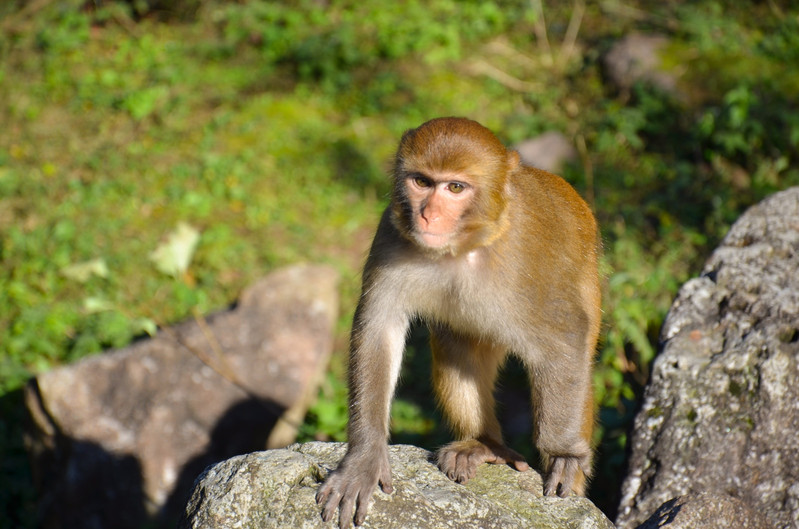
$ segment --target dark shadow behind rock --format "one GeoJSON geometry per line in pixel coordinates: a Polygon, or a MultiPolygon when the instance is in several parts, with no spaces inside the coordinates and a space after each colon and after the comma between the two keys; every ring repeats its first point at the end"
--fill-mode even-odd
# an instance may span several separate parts
{"type": "MultiPolygon", "coordinates": [[[[449,480],[431,461],[432,453],[407,445],[394,445],[389,448],[395,489],[391,495],[377,492],[363,528],[404,528],[411,529],[478,528],[548,528],[613,529],[611,522],[587,499],[574,497],[564,499],[543,497],[541,476],[532,470],[520,473],[505,465],[483,465],[475,478],[464,486],[449,480]]],[[[315,498],[319,485],[344,455],[346,445],[338,443],[309,443],[282,450],[255,453],[229,459],[210,468],[198,479],[179,529],[206,529],[226,527],[257,527],[261,529],[329,528],[336,524],[323,522],[315,498]]]]}
{"type": "Polygon", "coordinates": [[[799,527],[799,326],[799,187],[775,194],[747,211],[735,224],[708,261],[702,275],[683,285],[666,319],[661,333],[662,349],[654,363],[651,380],[635,423],[628,474],[624,482],[617,523],[620,529],[632,529],[644,521],[670,500],[687,494],[692,506],[702,503],[701,493],[731,498],[749,509],[739,513],[735,527],[762,527],[758,518],[746,519],[746,512],[755,512],[766,518],[772,527],[799,527]]]}
{"type": "Polygon", "coordinates": [[[277,270],[245,291],[234,309],[158,332],[157,337],[137,342],[125,349],[106,353],[38,376],[26,387],[26,404],[31,419],[27,442],[38,492],[43,528],[77,528],[140,527],[145,522],[159,526],[173,526],[197,475],[210,464],[234,455],[292,443],[296,427],[315,394],[318,379],[326,368],[332,348],[333,327],[338,308],[336,272],[328,267],[302,266],[277,270]]]}
{"type": "Polygon", "coordinates": [[[44,476],[39,473],[38,478],[48,480],[50,493],[42,497],[39,507],[42,514],[41,527],[68,527],[102,529],[113,527],[121,529],[140,529],[148,518],[141,479],[141,469],[138,459],[131,455],[114,455],[95,443],[84,441],[70,441],[69,454],[57,461],[50,460],[44,476]]]}

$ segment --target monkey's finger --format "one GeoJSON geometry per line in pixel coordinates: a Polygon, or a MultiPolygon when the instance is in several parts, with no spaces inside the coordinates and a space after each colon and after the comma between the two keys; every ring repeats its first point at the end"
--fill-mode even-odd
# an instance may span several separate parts
{"type": "Polygon", "coordinates": [[[368,495],[367,497],[360,496],[359,499],[355,514],[355,518],[354,522],[356,526],[362,525],[365,520],[368,511],[371,505],[371,499],[368,495]]]}
{"type": "Polygon", "coordinates": [[[387,494],[391,494],[393,491],[393,486],[391,477],[386,478],[382,478],[379,480],[379,484],[382,491],[387,494]]]}
{"type": "Polygon", "coordinates": [[[491,463],[496,464],[506,464],[512,466],[516,470],[522,472],[529,470],[530,466],[529,465],[524,458],[520,457],[497,456],[494,460],[490,461],[491,463]]]}
{"type": "Polygon", "coordinates": [[[479,454],[473,453],[466,454],[458,454],[456,461],[456,469],[457,477],[456,481],[464,484],[475,476],[477,468],[484,460],[479,454]]]}
{"type": "Polygon", "coordinates": [[[330,488],[325,486],[325,484],[323,484],[318,491],[315,498],[317,505],[322,505],[326,500],[330,493],[330,488]]]}
{"type": "Polygon", "coordinates": [[[504,448],[498,451],[496,449],[493,453],[493,458],[489,459],[488,462],[494,464],[507,464],[512,466],[518,471],[522,472],[528,470],[530,467],[523,456],[514,450],[508,448],[504,448]]]}
{"type": "Polygon", "coordinates": [[[528,470],[530,467],[523,456],[517,452],[511,449],[506,449],[502,455],[504,459],[518,471],[522,472],[528,470]]]}
{"type": "Polygon", "coordinates": [[[327,522],[332,520],[341,499],[341,494],[333,485],[330,481],[326,481],[316,494],[316,503],[325,507],[322,510],[322,519],[327,522]]]}
{"type": "Polygon", "coordinates": [[[574,481],[578,468],[578,464],[576,458],[569,458],[565,460],[564,470],[560,479],[561,483],[561,488],[559,494],[562,498],[568,496],[571,492],[574,481]]]}
{"type": "Polygon", "coordinates": [[[514,468],[518,471],[522,472],[526,471],[530,469],[530,465],[523,459],[519,460],[514,460],[512,463],[514,468]]]}
{"type": "Polygon", "coordinates": [[[557,495],[559,485],[565,466],[565,460],[560,457],[554,458],[554,460],[548,476],[544,493],[547,496],[552,496],[557,495]]]}
{"type": "Polygon", "coordinates": [[[355,500],[352,494],[348,494],[343,497],[339,506],[340,509],[339,514],[339,529],[348,529],[352,523],[355,500]]]}
{"type": "Polygon", "coordinates": [[[439,451],[438,456],[438,464],[439,468],[443,470],[451,480],[455,477],[452,475],[452,470],[454,467],[454,452],[448,451],[439,451]]]}
{"type": "Polygon", "coordinates": [[[328,492],[325,493],[325,496],[322,501],[324,502],[324,508],[322,512],[322,519],[327,522],[332,519],[339,504],[341,499],[341,494],[333,490],[332,493],[328,492]]]}

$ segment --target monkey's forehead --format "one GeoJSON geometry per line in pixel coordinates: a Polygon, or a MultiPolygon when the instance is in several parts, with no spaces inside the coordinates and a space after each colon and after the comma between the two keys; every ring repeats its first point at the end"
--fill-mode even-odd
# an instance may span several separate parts
{"type": "Polygon", "coordinates": [[[479,175],[500,172],[505,165],[507,150],[500,153],[478,148],[475,144],[469,148],[463,148],[449,144],[428,144],[416,149],[407,149],[398,153],[398,168],[402,173],[417,172],[434,179],[444,179],[451,176],[462,178],[466,175],[479,175]]]}
{"type": "Polygon", "coordinates": [[[451,154],[432,153],[428,155],[414,155],[403,157],[399,169],[405,173],[419,173],[434,180],[443,180],[449,177],[463,178],[465,175],[482,173],[481,167],[485,164],[485,160],[455,153],[451,154]]]}

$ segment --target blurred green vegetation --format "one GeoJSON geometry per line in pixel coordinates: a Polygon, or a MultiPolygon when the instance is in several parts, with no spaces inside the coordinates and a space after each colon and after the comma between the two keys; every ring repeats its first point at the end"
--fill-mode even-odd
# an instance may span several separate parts
{"type": "MultiPolygon", "coordinates": [[[[337,267],[344,276],[337,352],[317,402],[302,428],[301,438],[344,439],[346,419],[344,367],[348,325],[359,288],[359,269],[388,190],[387,170],[401,132],[439,115],[465,115],[483,122],[509,144],[552,130],[562,131],[581,148],[581,161],[563,172],[596,210],[605,246],[605,327],[594,381],[601,422],[597,437],[600,453],[592,498],[612,516],[623,468],[628,428],[655,353],[660,324],[680,284],[699,271],[704,260],[742,210],[772,192],[799,183],[799,8],[791,2],[609,0],[582,2],[412,0],[405,2],[295,0],[286,2],[201,0],[16,0],[0,5],[0,472],[0,527],[35,527],[33,491],[21,439],[21,386],[34,374],[128,342],[158,326],[218,310],[233,302],[243,287],[276,266],[301,261],[325,261],[337,267]],[[680,80],[677,96],[642,83],[621,91],[606,83],[600,57],[618,38],[635,31],[669,35],[663,58],[680,80]],[[179,273],[163,274],[150,257],[155,249],[183,222],[201,234],[193,260],[179,273]]],[[[410,342],[402,385],[392,413],[394,439],[433,448],[447,438],[429,396],[423,331],[417,330],[410,342]]],[[[513,439],[517,449],[529,454],[526,441],[513,439]]]]}

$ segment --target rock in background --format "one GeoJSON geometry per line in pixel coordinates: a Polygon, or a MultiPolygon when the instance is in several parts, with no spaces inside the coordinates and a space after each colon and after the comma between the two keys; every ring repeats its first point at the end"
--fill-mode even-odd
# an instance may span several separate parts
{"type": "Polygon", "coordinates": [[[174,525],[189,495],[192,483],[207,465],[239,454],[292,443],[332,351],[333,327],[338,312],[337,273],[329,267],[304,266],[278,270],[244,291],[235,309],[163,330],[153,338],[40,375],[26,387],[26,404],[32,420],[28,438],[35,481],[40,492],[41,526],[48,528],[133,528],[174,525]]]}
{"type": "Polygon", "coordinates": [[[726,503],[737,506],[734,527],[799,527],[799,188],[793,188],[774,195],[748,210],[735,224],[709,260],[701,276],[684,284],[666,319],[662,332],[662,350],[655,362],[642,407],[636,419],[629,470],[623,488],[617,523],[620,529],[634,528],[653,515],[647,527],[728,527],[713,510],[726,503]],[[709,514],[703,524],[679,524],[674,507],[696,511],[704,509],[709,514]]]}
{"type": "Polygon", "coordinates": [[[519,152],[521,160],[525,165],[541,169],[558,174],[562,171],[564,164],[577,160],[578,156],[577,150],[566,136],[559,132],[549,131],[538,136],[524,141],[513,147],[519,152]]]}
{"type": "Polygon", "coordinates": [[[679,76],[678,72],[665,69],[660,55],[669,44],[669,40],[665,35],[633,33],[624,37],[615,43],[603,58],[604,68],[609,81],[621,92],[628,93],[636,82],[641,82],[652,85],[665,92],[674,95],[678,95],[677,80],[679,76]]]}
{"type": "MultiPolygon", "coordinates": [[[[463,485],[451,481],[431,462],[432,454],[422,449],[405,445],[390,446],[389,455],[392,467],[394,491],[391,495],[377,492],[363,528],[433,529],[452,528],[512,529],[537,528],[612,529],[614,525],[588,500],[580,497],[562,498],[542,497],[543,486],[540,475],[532,470],[520,473],[505,465],[482,465],[474,479],[463,485]]],[[[344,455],[346,445],[338,443],[310,443],[273,451],[256,453],[232,458],[206,470],[198,481],[186,509],[185,518],[179,525],[180,529],[213,529],[225,527],[257,527],[261,529],[305,529],[329,527],[337,524],[323,522],[315,498],[319,485],[344,455]]]]}

